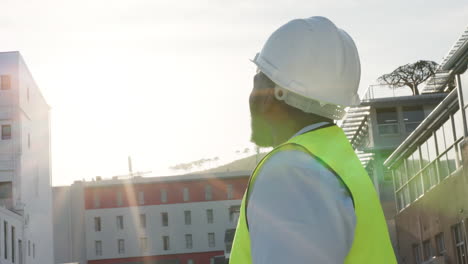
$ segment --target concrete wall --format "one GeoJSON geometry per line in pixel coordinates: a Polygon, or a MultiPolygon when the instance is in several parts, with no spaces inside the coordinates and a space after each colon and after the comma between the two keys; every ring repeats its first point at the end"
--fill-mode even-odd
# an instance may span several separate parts
{"type": "Polygon", "coordinates": [[[84,209],[84,199],[82,183],[76,181],[72,186],[54,187],[53,194],[53,209],[54,241],[54,247],[55,263],[76,263],[83,264],[87,263],[86,258],[86,249],[85,236],[84,209]]]}

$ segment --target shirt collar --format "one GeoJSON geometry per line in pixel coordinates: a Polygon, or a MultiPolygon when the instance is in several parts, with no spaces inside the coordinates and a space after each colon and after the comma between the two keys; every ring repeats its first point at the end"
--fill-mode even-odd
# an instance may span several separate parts
{"type": "Polygon", "coordinates": [[[299,135],[303,134],[312,130],[314,130],[323,126],[329,124],[329,122],[319,122],[321,123],[317,123],[309,125],[303,128],[291,137],[291,139],[299,135]]]}

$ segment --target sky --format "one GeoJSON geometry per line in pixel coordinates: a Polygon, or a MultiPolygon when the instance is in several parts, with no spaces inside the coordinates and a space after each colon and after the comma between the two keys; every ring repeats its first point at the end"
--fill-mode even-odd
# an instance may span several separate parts
{"type": "Polygon", "coordinates": [[[53,185],[65,185],[81,179],[91,180],[97,176],[110,177],[128,173],[127,156],[132,155],[133,171],[153,171],[147,175],[158,176],[185,173],[168,169],[173,165],[206,158],[219,157],[219,161],[208,166],[220,165],[244,156],[235,151],[251,148],[248,98],[256,68],[250,61],[275,29],[293,19],[319,15],[327,17],[351,35],[359,49],[362,72],[360,90],[363,91],[381,75],[401,65],[423,59],[440,62],[468,24],[468,2],[463,0],[434,1],[372,0],[268,0],[249,1],[245,0],[74,0],[2,0],[0,22],[0,51],[19,50],[51,108],[52,162],[53,185]]]}

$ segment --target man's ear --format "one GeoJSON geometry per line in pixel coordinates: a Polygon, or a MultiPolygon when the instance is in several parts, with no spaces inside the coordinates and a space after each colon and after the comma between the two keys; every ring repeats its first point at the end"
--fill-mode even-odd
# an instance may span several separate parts
{"type": "Polygon", "coordinates": [[[275,85],[268,77],[261,72],[260,72],[255,75],[254,80],[254,88],[250,96],[251,107],[255,107],[255,110],[259,113],[264,113],[271,112],[275,106],[276,100],[274,93],[274,89],[275,85]]]}

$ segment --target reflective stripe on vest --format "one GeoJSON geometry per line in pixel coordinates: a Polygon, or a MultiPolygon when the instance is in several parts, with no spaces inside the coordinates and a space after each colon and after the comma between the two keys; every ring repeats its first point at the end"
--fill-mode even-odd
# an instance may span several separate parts
{"type": "Polygon", "coordinates": [[[293,138],[273,150],[261,161],[253,172],[246,192],[241,203],[240,214],[230,256],[229,264],[252,264],[251,254],[250,239],[246,214],[246,202],[259,170],[263,165],[274,153],[288,149],[302,150],[313,156],[334,172],[348,188],[353,199],[356,217],[356,223],[353,243],[344,263],[349,264],[397,264],[389,236],[386,223],[378,196],[370,179],[342,130],[336,126],[330,126],[308,132],[293,138]]]}

